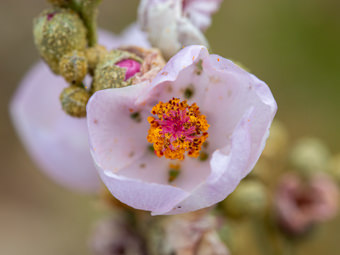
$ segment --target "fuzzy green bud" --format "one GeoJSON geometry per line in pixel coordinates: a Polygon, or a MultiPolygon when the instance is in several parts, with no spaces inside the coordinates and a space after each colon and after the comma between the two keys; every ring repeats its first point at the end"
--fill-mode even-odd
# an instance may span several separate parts
{"type": "Polygon", "coordinates": [[[222,202],[222,206],[226,213],[231,216],[234,217],[250,216],[253,215],[255,216],[264,214],[268,207],[268,194],[264,186],[261,182],[253,180],[243,180],[239,185],[233,193],[222,202]]]}
{"type": "Polygon", "coordinates": [[[85,56],[84,52],[74,50],[64,55],[61,59],[59,65],[59,69],[60,73],[65,79],[68,83],[73,84],[80,84],[83,80],[85,77],[87,73],[87,60],[85,56]]]}
{"type": "Polygon", "coordinates": [[[270,134],[266,142],[266,145],[262,155],[269,158],[277,158],[282,157],[286,153],[289,141],[289,135],[287,130],[285,126],[280,122],[276,120],[274,120],[270,129],[270,134]]]}
{"type": "Polygon", "coordinates": [[[336,154],[338,155],[333,156],[329,162],[328,167],[329,174],[340,184],[340,154],[336,154]]]}
{"type": "Polygon", "coordinates": [[[73,85],[72,86],[65,88],[62,92],[60,96],[60,100],[62,105],[63,110],[68,114],[74,117],[85,117],[86,115],[86,106],[90,96],[88,92],[85,88],[73,85]]]}
{"type": "Polygon", "coordinates": [[[96,45],[96,46],[89,48],[88,47],[85,51],[85,54],[87,59],[89,72],[92,73],[94,73],[94,71],[99,62],[103,60],[107,53],[108,53],[105,47],[101,45],[96,45]]]}
{"type": "Polygon", "coordinates": [[[86,30],[84,25],[78,14],[71,10],[59,8],[54,8],[43,11],[34,21],[34,27],[33,31],[35,44],[41,56],[50,67],[55,74],[59,74],[59,61],[65,54],[75,50],[84,50],[87,44],[86,35],[86,30]]]}
{"type": "Polygon", "coordinates": [[[131,59],[136,61],[142,64],[142,59],[130,52],[126,51],[116,50],[112,50],[114,51],[109,52],[105,57],[97,66],[94,77],[92,86],[93,92],[104,89],[113,88],[118,88],[128,86],[132,84],[132,79],[125,80],[126,70],[116,65],[119,62],[126,59],[131,59]]]}
{"type": "Polygon", "coordinates": [[[291,152],[290,158],[290,162],[292,166],[302,174],[306,176],[309,176],[317,172],[325,171],[330,155],[329,149],[327,147],[322,141],[316,138],[302,138],[296,143],[291,152]]]}

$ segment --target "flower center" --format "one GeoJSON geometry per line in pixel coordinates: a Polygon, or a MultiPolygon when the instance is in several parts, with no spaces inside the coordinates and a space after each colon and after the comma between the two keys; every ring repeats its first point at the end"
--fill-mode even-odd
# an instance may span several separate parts
{"type": "Polygon", "coordinates": [[[125,81],[132,77],[133,76],[137,73],[139,73],[141,68],[141,64],[138,62],[134,60],[130,59],[125,59],[117,63],[116,64],[116,65],[122,68],[126,68],[125,81]]]}
{"type": "Polygon", "coordinates": [[[208,137],[207,131],[209,127],[205,116],[200,113],[199,108],[195,103],[188,105],[186,100],[181,102],[180,99],[173,99],[166,103],[160,102],[152,108],[151,112],[155,117],[152,116],[148,117],[148,122],[150,123],[150,127],[147,138],[148,142],[153,143],[155,154],[159,157],[165,156],[166,158],[183,160],[187,151],[189,157],[198,157],[202,146],[204,142],[208,137]]]}

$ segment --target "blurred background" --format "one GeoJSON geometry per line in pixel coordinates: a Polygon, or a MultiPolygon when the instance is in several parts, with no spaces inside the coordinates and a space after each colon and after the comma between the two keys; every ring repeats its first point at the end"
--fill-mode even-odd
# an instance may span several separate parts
{"type": "MultiPolygon", "coordinates": [[[[277,117],[288,127],[293,139],[302,136],[317,136],[325,141],[333,153],[340,152],[340,0],[242,0],[225,0],[220,10],[213,18],[213,24],[206,33],[214,52],[227,58],[240,62],[270,86],[279,106],[277,117]]],[[[0,131],[2,144],[1,150],[0,193],[0,254],[53,255],[90,254],[88,250],[88,237],[94,220],[106,212],[93,196],[75,194],[58,186],[38,170],[24,149],[15,133],[8,114],[8,106],[12,96],[20,81],[32,64],[39,60],[38,54],[33,44],[32,29],[32,19],[48,5],[42,0],[1,0],[0,5],[0,33],[1,37],[0,60],[0,73],[2,82],[0,131]]],[[[117,34],[135,20],[138,0],[104,0],[100,8],[99,25],[117,34]]],[[[340,217],[322,226],[319,232],[299,248],[298,254],[339,254],[340,217]]]]}

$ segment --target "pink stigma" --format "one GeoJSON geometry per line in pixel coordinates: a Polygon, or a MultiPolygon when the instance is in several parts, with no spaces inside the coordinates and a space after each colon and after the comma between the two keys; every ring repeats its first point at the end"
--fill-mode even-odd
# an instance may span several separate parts
{"type": "Polygon", "coordinates": [[[182,110],[178,109],[177,110],[173,110],[168,113],[168,115],[163,114],[163,120],[155,120],[162,128],[161,132],[163,135],[167,134],[171,134],[170,142],[171,140],[171,142],[179,138],[181,138],[188,141],[193,141],[195,137],[195,133],[196,129],[195,126],[191,126],[190,123],[190,118],[187,114],[187,110],[186,109],[182,110]]]}
{"type": "Polygon", "coordinates": [[[126,59],[117,63],[116,65],[122,68],[126,68],[125,81],[132,77],[137,73],[140,72],[141,66],[142,65],[138,62],[134,60],[130,59],[126,59]]]}

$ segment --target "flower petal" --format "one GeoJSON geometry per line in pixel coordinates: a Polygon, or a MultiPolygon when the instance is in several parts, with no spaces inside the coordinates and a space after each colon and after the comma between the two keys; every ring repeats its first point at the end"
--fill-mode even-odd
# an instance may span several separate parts
{"type": "Polygon", "coordinates": [[[223,148],[219,149],[214,152],[210,161],[211,172],[207,180],[200,185],[185,199],[177,204],[172,211],[164,213],[168,215],[188,212],[211,206],[225,199],[237,186],[243,177],[244,177],[241,170],[247,167],[251,150],[251,139],[249,135],[249,123],[247,120],[252,112],[248,112],[242,119],[235,129],[229,144],[223,148]]]}
{"type": "Polygon", "coordinates": [[[203,31],[209,27],[211,23],[211,15],[217,11],[222,1],[223,0],[183,0],[184,2],[184,9],[183,7],[184,16],[187,16],[195,26],[199,28],[203,31]]]}
{"type": "Polygon", "coordinates": [[[115,174],[110,171],[99,171],[101,178],[105,184],[114,196],[119,200],[137,209],[152,211],[156,214],[162,214],[165,212],[169,211],[180,201],[187,196],[187,192],[186,192],[181,189],[172,186],[159,184],[155,183],[148,183],[135,179],[128,178],[120,175],[115,174]]]}
{"type": "Polygon", "coordinates": [[[277,109],[276,103],[268,86],[253,75],[240,68],[231,61],[216,55],[209,55],[207,49],[201,46],[189,46],[182,50],[172,58],[153,81],[151,87],[140,98],[140,100],[146,101],[156,97],[163,101],[167,101],[173,97],[185,98],[183,91],[192,85],[192,89],[194,93],[188,101],[190,103],[196,102],[200,108],[201,112],[207,116],[208,123],[212,123],[209,129],[209,149],[223,148],[225,146],[236,126],[244,115],[251,108],[255,108],[251,119],[247,119],[251,123],[252,147],[254,152],[251,157],[252,164],[245,171],[244,176],[253,168],[264,147],[270,125],[277,109]],[[194,72],[198,68],[199,74],[194,72]],[[171,89],[169,93],[169,86],[171,89]]]}
{"type": "Polygon", "coordinates": [[[129,205],[137,209],[148,210],[161,213],[173,209],[171,208],[186,196],[187,192],[182,189],[167,185],[167,166],[168,162],[159,158],[147,149],[149,145],[146,138],[147,132],[149,125],[146,119],[150,112],[143,111],[144,103],[137,104],[137,99],[141,93],[150,83],[142,83],[137,85],[116,89],[108,89],[96,92],[91,98],[87,106],[88,118],[87,116],[91,152],[101,178],[110,191],[116,198],[129,205]],[[130,116],[136,112],[140,114],[141,121],[137,121],[130,116]]]}
{"type": "Polygon", "coordinates": [[[231,61],[216,55],[211,55],[210,58],[203,62],[203,69],[209,73],[211,83],[208,88],[205,103],[203,107],[206,113],[209,117],[209,121],[217,124],[211,127],[210,132],[214,135],[210,137],[210,142],[217,148],[225,145],[220,137],[228,137],[242,116],[253,107],[253,112],[247,121],[250,123],[250,131],[252,150],[248,167],[244,170],[243,177],[247,175],[254,166],[263,150],[265,145],[265,142],[269,134],[269,128],[277,110],[277,105],[268,86],[256,77],[242,69],[231,61]]]}
{"type": "MultiPolygon", "coordinates": [[[[212,154],[210,175],[205,183],[201,181],[202,188],[200,182],[196,183],[198,188],[185,200],[185,204],[181,203],[181,209],[170,212],[169,214],[189,211],[208,206],[223,200],[250,171],[258,159],[264,147],[269,131],[269,127],[276,112],[277,105],[269,89],[266,84],[234,64],[230,61],[215,55],[209,56],[207,50],[200,46],[189,46],[173,57],[153,82],[153,85],[140,100],[145,100],[147,96],[160,98],[160,100],[166,101],[173,96],[183,98],[182,92],[185,87],[187,76],[191,80],[196,94],[188,101],[196,102],[211,124],[209,131],[209,141],[208,154],[212,154]],[[242,155],[242,161],[227,163],[229,156],[234,161],[238,154],[242,155]],[[202,69],[199,75],[194,74],[195,68],[201,60],[202,69]],[[247,132],[243,131],[243,135],[236,135],[241,124],[246,127],[247,132]],[[214,179],[216,175],[223,176],[218,180],[209,184],[209,180],[214,179]],[[230,152],[221,155],[222,148],[229,148],[230,152]],[[231,152],[238,149],[233,148],[234,144],[241,147],[237,152],[231,152]],[[222,164],[213,162],[222,162],[224,167],[213,167],[222,164]],[[168,93],[168,86],[172,86],[171,93],[168,93]],[[212,191],[219,190],[219,196],[212,191]],[[231,168],[236,169],[234,173],[230,172],[231,168]],[[218,169],[225,171],[219,174],[218,169]],[[233,168],[233,163],[238,166],[233,168]],[[196,194],[199,201],[195,200],[196,194]],[[219,147],[221,150],[216,152],[219,147]]],[[[189,168],[195,168],[189,164],[185,167],[189,168]]],[[[182,181],[191,182],[189,175],[188,179],[182,181]]]]}
{"type": "MultiPolygon", "coordinates": [[[[183,12],[185,3],[181,0],[142,0],[139,7],[138,12],[139,23],[142,29],[147,32],[151,45],[160,49],[164,56],[168,59],[172,57],[175,54],[184,46],[195,44],[199,44],[208,46],[208,43],[201,30],[188,18],[189,14],[193,14],[193,18],[199,23],[200,21],[199,17],[204,17],[204,21],[200,25],[204,26],[203,24],[207,25],[206,15],[194,15],[199,8],[193,12],[183,12]]],[[[193,5],[199,7],[199,5],[193,5]]]]}
{"type": "Polygon", "coordinates": [[[95,161],[103,169],[110,169],[115,172],[119,171],[132,163],[144,154],[148,147],[146,136],[148,128],[147,115],[141,108],[143,107],[135,103],[139,94],[149,83],[142,83],[140,84],[121,88],[101,90],[95,93],[90,99],[87,105],[87,117],[90,140],[90,148],[95,161]]]}
{"type": "Polygon", "coordinates": [[[44,62],[39,62],[27,75],[21,84],[12,101],[10,109],[12,118],[15,126],[27,150],[40,167],[43,170],[57,182],[67,187],[82,191],[96,191],[100,186],[100,182],[98,178],[88,149],[86,119],[78,119],[67,116],[62,110],[59,100],[59,95],[63,88],[67,86],[66,82],[60,77],[54,76],[44,62]]]}
{"type": "MultiPolygon", "coordinates": [[[[99,95],[94,95],[89,104],[88,112],[105,120],[107,128],[90,133],[90,139],[95,141],[106,153],[93,151],[93,155],[103,180],[110,188],[111,192],[123,202],[138,209],[151,210],[153,215],[182,213],[199,209],[212,205],[222,200],[233,191],[238,184],[252,169],[264,147],[269,127],[277,108],[275,101],[267,85],[257,79],[229,61],[217,56],[209,56],[207,49],[201,46],[189,46],[182,50],[174,56],[153,80],[151,85],[143,84],[135,85],[127,88],[108,90],[100,92],[107,99],[99,99],[99,95]],[[132,125],[127,113],[128,107],[138,106],[144,119],[153,106],[161,100],[165,102],[173,97],[183,98],[187,87],[192,87],[194,92],[188,100],[190,103],[196,102],[202,113],[206,115],[210,124],[208,152],[210,156],[207,161],[201,162],[197,159],[185,159],[181,164],[181,173],[173,182],[167,183],[167,173],[170,160],[156,157],[147,153],[145,144],[147,131],[143,125],[138,129],[136,124],[132,125]],[[115,145],[106,146],[106,140],[111,138],[118,129],[119,139],[125,140],[116,149],[117,153],[110,153],[109,148],[115,145]],[[168,205],[156,194],[148,194],[159,189],[161,194],[166,188],[174,192],[172,200],[167,197],[168,205]],[[138,152],[129,160],[126,155],[133,148],[137,148],[138,152]],[[104,106],[99,107],[91,102],[95,100],[104,106]],[[116,160],[109,161],[108,157],[114,157],[116,160]],[[136,143],[129,142],[129,138],[133,139],[136,143]],[[114,174],[116,165],[119,172],[114,174]],[[90,110],[91,106],[100,110],[90,110]],[[143,196],[144,190],[148,193],[143,196]],[[124,155],[120,154],[125,151],[124,155]]],[[[89,123],[90,131],[93,124],[89,123]]]]}

